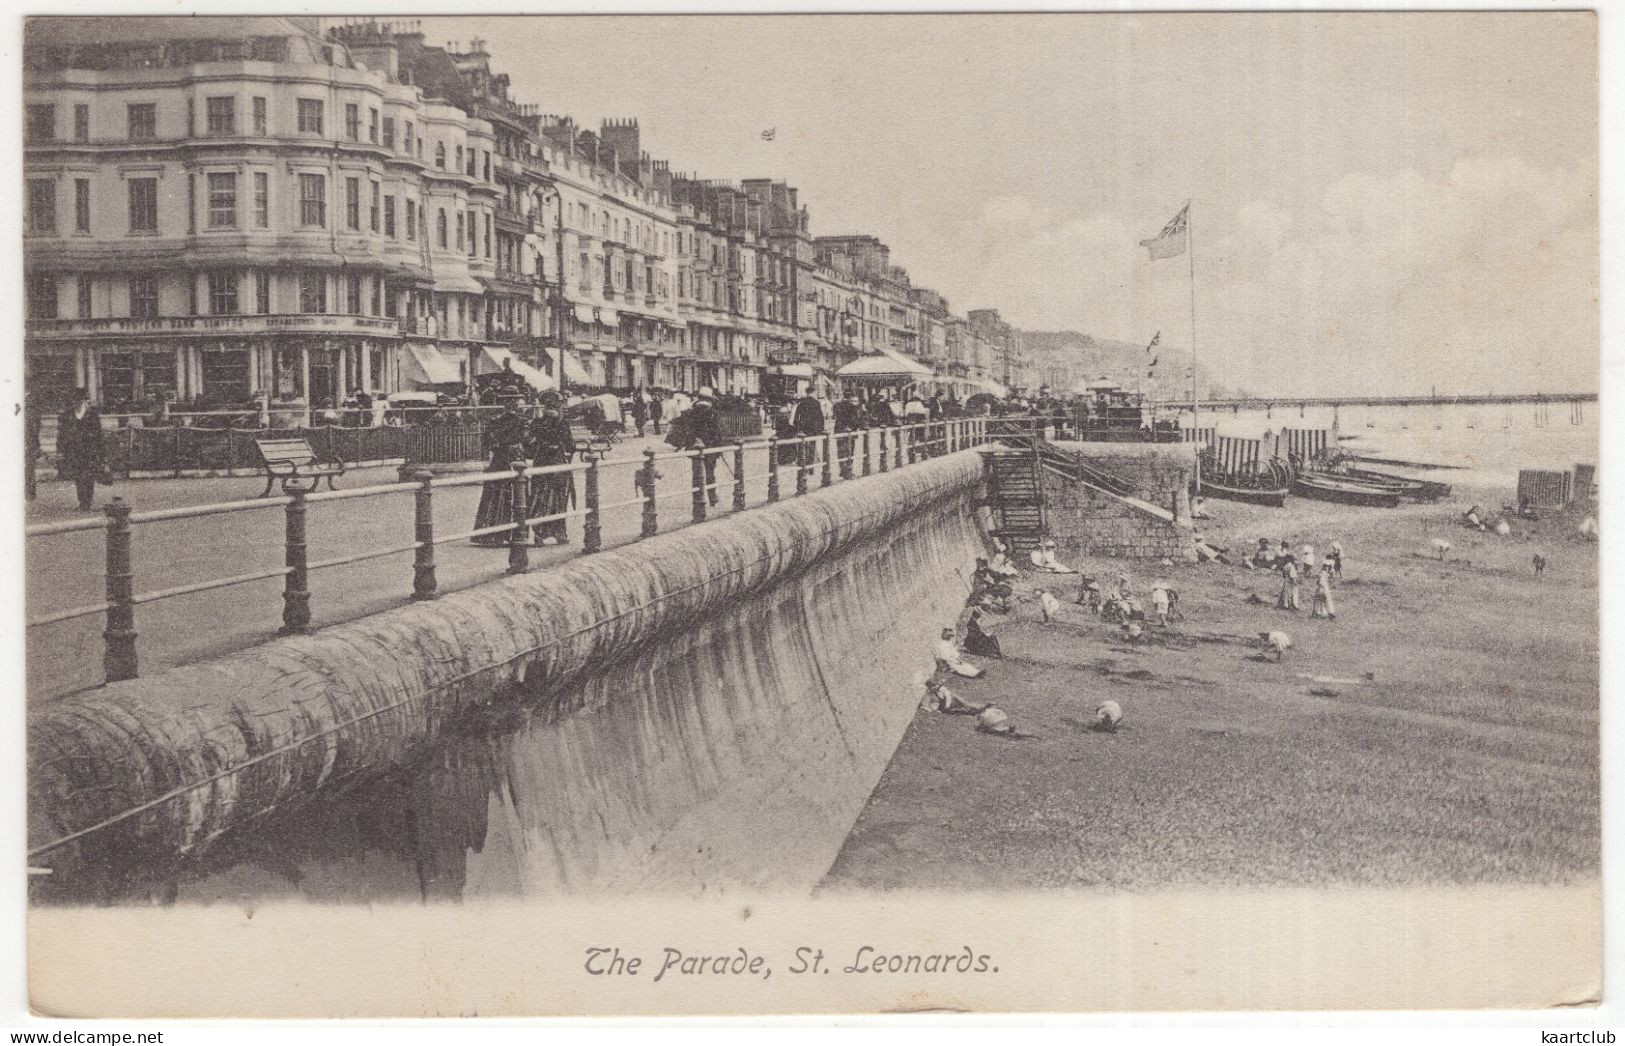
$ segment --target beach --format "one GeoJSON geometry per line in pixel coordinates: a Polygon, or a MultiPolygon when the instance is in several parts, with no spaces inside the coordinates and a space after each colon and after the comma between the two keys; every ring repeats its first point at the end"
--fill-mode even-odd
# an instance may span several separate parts
{"type": "Polygon", "coordinates": [[[1107,586],[1123,571],[1148,609],[1151,583],[1165,581],[1177,589],[1184,618],[1165,629],[1149,624],[1138,643],[1073,602],[1079,578],[1026,574],[1016,582],[1017,604],[1008,616],[988,615],[1004,659],[971,659],[988,668],[983,678],[947,681],[960,698],[1006,710],[1019,732],[1015,738],[979,733],[974,718],[920,710],[820,889],[827,892],[905,887],[987,889],[1099,886],[1132,890],[1188,885],[1365,885],[1574,882],[1596,877],[1600,858],[1597,547],[1577,534],[1577,523],[1595,507],[1583,502],[1533,523],[1515,520],[1511,537],[1468,530],[1457,519],[1471,503],[1495,513],[1513,494],[1504,484],[1474,486],[1466,473],[1434,473],[1457,488],[1445,501],[1387,509],[1346,507],[1294,497],[1283,510],[1210,500],[1202,535],[1240,560],[1262,538],[1323,552],[1336,539],[1345,549],[1344,577],[1334,591],[1336,619],[1312,619],[1313,580],[1304,584],[1300,612],[1276,609],[1279,576],[1238,566],[1060,557],[1107,586]],[[1124,720],[1115,734],[1089,730],[1098,703],[1118,701],[1124,720]],[[1284,630],[1293,644],[1279,664],[1260,653],[1258,633],[1284,630]],[[1033,589],[1053,588],[1064,602],[1059,621],[1041,623],[1033,589]],[[1531,564],[1537,550],[1549,561],[1539,577],[1531,564]],[[1433,539],[1451,544],[1441,562],[1433,539]]]}

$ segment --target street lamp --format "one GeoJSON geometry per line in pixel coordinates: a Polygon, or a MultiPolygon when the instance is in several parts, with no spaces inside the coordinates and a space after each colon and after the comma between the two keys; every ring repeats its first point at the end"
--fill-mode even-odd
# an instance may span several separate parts
{"type": "Polygon", "coordinates": [[[540,195],[544,207],[550,196],[556,204],[555,245],[556,249],[555,286],[552,296],[554,309],[554,328],[558,351],[558,368],[556,376],[557,388],[562,398],[566,392],[566,374],[565,365],[567,340],[564,333],[569,304],[565,297],[563,222],[563,205],[562,192],[556,188],[541,190],[540,195]]]}

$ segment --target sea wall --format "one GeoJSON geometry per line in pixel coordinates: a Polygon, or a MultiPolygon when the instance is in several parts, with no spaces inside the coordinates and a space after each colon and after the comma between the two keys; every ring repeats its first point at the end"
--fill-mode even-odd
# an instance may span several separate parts
{"type": "Polygon", "coordinates": [[[1189,526],[1189,485],[1194,474],[1195,448],[1186,444],[1153,444],[1056,442],[1056,446],[1084,459],[1088,464],[1130,485],[1132,501],[1121,498],[1043,469],[1042,481],[1048,531],[1060,547],[1073,555],[1184,560],[1194,558],[1194,540],[1189,526]]]}
{"type": "Polygon", "coordinates": [[[982,544],[974,508],[981,474],[979,454],[963,452],[568,563],[232,655],[44,704],[29,715],[30,849],[147,803],[146,811],[31,859],[53,870],[54,890],[134,855],[198,855],[247,824],[297,824],[304,803],[366,788],[392,771],[412,775],[427,892],[692,888],[697,884],[810,885],[828,866],[914,712],[913,673],[930,666],[929,641],[964,601],[961,575],[982,544]],[[491,818],[514,820],[496,847],[488,839],[491,818]]]}

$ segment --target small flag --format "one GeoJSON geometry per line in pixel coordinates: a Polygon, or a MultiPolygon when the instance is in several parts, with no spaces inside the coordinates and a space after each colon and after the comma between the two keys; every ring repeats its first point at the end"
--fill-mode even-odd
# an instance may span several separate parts
{"type": "Polygon", "coordinates": [[[776,137],[776,128],[770,128],[761,132],[761,138],[765,141],[774,141],[776,137]]]}
{"type": "Polygon", "coordinates": [[[1150,368],[1154,369],[1160,359],[1160,355],[1154,358],[1149,365],[1150,368]]]}
{"type": "Polygon", "coordinates": [[[1153,339],[1148,344],[1145,351],[1149,354],[1160,342],[1160,330],[1155,333],[1153,339]]]}
{"type": "Polygon", "coordinates": [[[1187,224],[1189,205],[1188,202],[1157,237],[1140,241],[1141,246],[1148,248],[1151,260],[1162,260],[1184,254],[1187,248],[1188,236],[1187,224]]]}

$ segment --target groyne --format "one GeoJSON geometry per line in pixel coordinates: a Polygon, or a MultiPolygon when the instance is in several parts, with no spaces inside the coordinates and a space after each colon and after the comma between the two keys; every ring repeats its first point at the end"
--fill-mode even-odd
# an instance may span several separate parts
{"type": "Polygon", "coordinates": [[[784,885],[815,881],[831,860],[913,714],[912,674],[930,665],[930,640],[964,600],[962,574],[981,543],[975,505],[982,474],[979,454],[962,452],[643,542],[328,629],[41,705],[29,715],[30,863],[52,869],[50,893],[127,860],[199,856],[228,833],[297,816],[300,806],[411,765],[458,737],[483,708],[522,708],[522,724],[503,734],[494,787],[522,819],[529,844],[502,880],[508,889],[683,888],[690,883],[784,885]]]}

